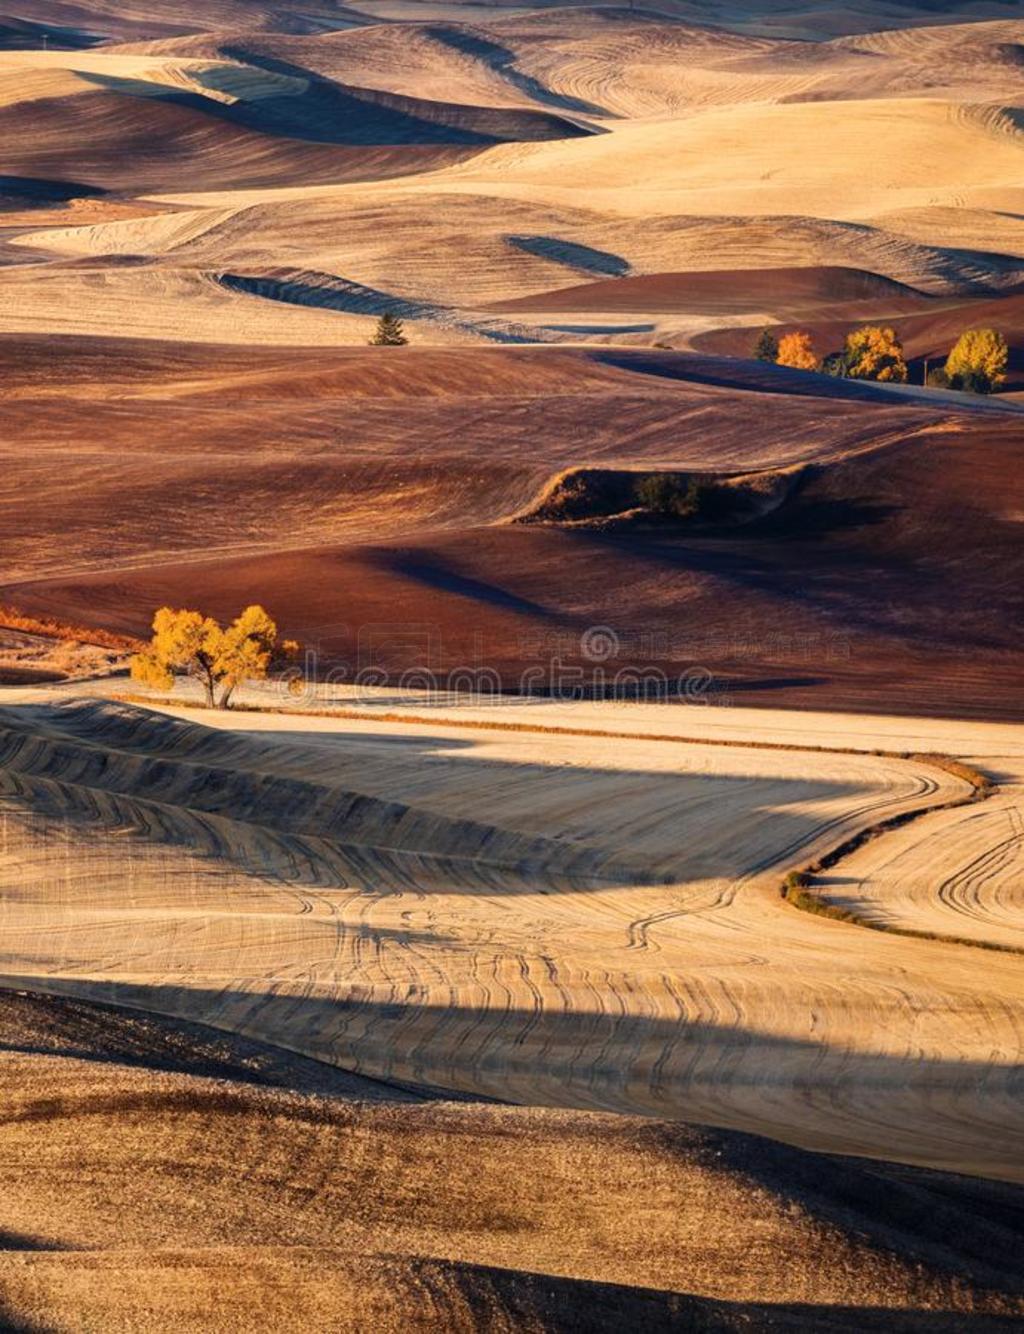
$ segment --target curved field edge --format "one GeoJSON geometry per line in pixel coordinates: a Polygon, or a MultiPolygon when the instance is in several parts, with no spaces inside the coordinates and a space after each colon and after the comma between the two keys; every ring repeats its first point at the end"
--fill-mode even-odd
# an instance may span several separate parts
{"type": "MultiPolygon", "coordinates": [[[[141,843],[133,854],[133,903],[120,886],[128,845],[116,839],[58,864],[50,889],[50,855],[13,824],[10,867],[19,871],[8,924],[21,986],[47,971],[46,987],[225,1026],[374,1077],[484,1094],[521,1105],[597,1108],[752,1131],[813,1149],[910,1162],[1003,1180],[1015,1173],[1005,1145],[979,1141],[980,1096],[1011,1099],[1015,1039],[1004,1004],[1015,985],[1002,962],[997,975],[977,979],[964,961],[896,940],[867,949],[848,932],[791,918],[778,902],[776,877],[790,858],[823,851],[893,802],[935,800],[936,775],[911,762],[818,756],[826,798],[816,789],[729,786],[738,777],[807,779],[808,753],[772,756],[714,747],[688,758],[686,748],[582,741],[555,737],[501,738],[482,729],[471,755],[458,732],[442,766],[423,768],[421,754],[444,754],[445,735],[431,746],[389,743],[394,727],[324,728],[350,738],[329,767],[331,778],[394,800],[429,791],[437,812],[465,817],[508,807],[510,823],[535,832],[587,832],[571,812],[585,794],[591,827],[605,809],[603,845],[677,867],[678,892],[653,883],[596,892],[580,884],[554,896],[530,874],[515,887],[482,882],[479,871],[408,898],[390,893],[390,874],[348,884],[333,925],[318,922],[327,898],[301,928],[290,924],[320,892],[293,878],[256,886],[243,864],[200,863],[141,843]],[[893,1129],[914,1124],[937,1099],[948,1133],[925,1145],[876,1135],[879,1099],[893,1129]],[[958,1019],[963,1048],[939,1017],[966,999],[988,1017],[984,1044],[958,1019]],[[911,1031],[890,983],[892,965],[903,966],[923,1017],[911,1031]],[[107,965],[121,950],[127,911],[137,956],[111,970],[107,965]],[[483,771],[476,762],[514,759],[527,768],[483,771]],[[849,990],[835,980],[851,972],[863,982],[849,990]],[[758,814],[746,833],[737,825],[751,809],[758,814]],[[587,776],[560,775],[560,759],[587,776]],[[619,781],[618,773],[644,774],[644,782],[619,781]],[[629,996],[625,1009],[600,997],[629,996]],[[766,955],[780,966],[751,968],[766,955]],[[540,824],[525,823],[543,805],[540,824]]],[[[221,727],[185,727],[242,762],[260,734],[294,727],[289,719],[220,716],[221,727]]],[[[295,748],[282,736],[259,769],[302,771],[323,763],[327,740],[295,748]]],[[[159,712],[137,711],[135,727],[160,728],[159,712]]],[[[160,748],[185,759],[185,738],[160,748]]],[[[941,797],[958,793],[960,780],[946,779],[941,797]]]]}
{"type": "Polygon", "coordinates": [[[867,827],[808,864],[787,874],[780,891],[782,899],[799,910],[818,916],[904,937],[932,940],[947,944],[970,946],[1010,954],[1024,954],[1024,949],[1006,943],[902,926],[874,919],[866,914],[831,902],[813,887],[813,878],[824,871],[840,865],[845,858],[870,841],[928,815],[986,801],[997,789],[988,776],[950,756],[927,753],[901,756],[960,778],[971,784],[971,792],[965,796],[926,808],[900,813],[867,827]]]}
{"type": "MultiPolygon", "coordinates": [[[[880,747],[867,748],[854,746],[793,743],[748,739],[718,738],[709,736],[539,724],[453,717],[447,714],[443,718],[443,726],[480,731],[516,732],[643,741],[744,749],[876,757],[911,761],[927,764],[967,783],[973,788],[989,785],[990,780],[952,756],[880,747]]],[[[292,716],[299,718],[321,718],[421,725],[436,727],[441,719],[409,711],[386,711],[340,707],[319,709],[291,709],[256,703],[232,703],[230,712],[292,716]]],[[[117,702],[160,710],[166,708],[203,711],[206,707],[202,702],[128,691],[108,693],[105,697],[117,702]]]]}
{"type": "MultiPolygon", "coordinates": [[[[602,738],[732,748],[829,754],[871,755],[921,764],[969,784],[970,791],[959,797],[897,813],[860,829],[802,867],[788,872],[779,891],[783,900],[803,912],[896,935],[957,945],[968,945],[1004,953],[1021,954],[1024,950],[1004,943],[906,927],[877,921],[862,913],[833,904],[812,888],[812,877],[833,868],[866,843],[928,815],[986,801],[998,789],[986,774],[951,755],[879,748],[867,752],[862,748],[703,737],[506,722],[445,718],[445,726],[464,729],[602,738]]],[[[438,719],[412,713],[374,712],[357,709],[292,710],[252,704],[238,704],[237,711],[434,726],[438,719]]],[[[119,693],[112,697],[121,702],[139,706],[206,708],[203,704],[153,698],[134,693],[119,693]]]]}
{"type": "MultiPolygon", "coordinates": [[[[853,746],[808,745],[750,739],[713,738],[637,731],[579,728],[490,720],[459,719],[446,716],[443,726],[471,730],[628,740],[734,749],[862,756],[867,755],[920,764],[967,784],[970,790],[960,796],[897,813],[860,828],[801,868],[788,872],[780,890],[782,898],[796,908],[812,914],[913,938],[932,939],[952,944],[967,944],[1010,953],[1024,953],[1010,945],[885,924],[829,902],[811,888],[811,877],[840,864],[847,856],[877,837],[929,815],[985,801],[998,790],[987,775],[956,757],[934,752],[918,752],[877,747],[869,751],[853,746]]],[[[413,713],[340,708],[312,710],[239,703],[231,711],[288,716],[402,724],[436,727],[439,719],[413,713]]],[[[116,702],[145,707],[207,710],[205,704],[119,691],[111,696],[116,702]]]]}

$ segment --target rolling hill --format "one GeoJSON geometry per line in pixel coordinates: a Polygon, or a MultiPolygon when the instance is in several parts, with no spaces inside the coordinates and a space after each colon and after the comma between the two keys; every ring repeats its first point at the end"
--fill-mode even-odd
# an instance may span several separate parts
{"type": "Polygon", "coordinates": [[[11,1329],[560,1331],[679,1330],[996,1331],[1021,1327],[1021,890],[1024,861],[1024,469],[1024,18],[1009,0],[666,0],[656,8],[469,0],[36,0],[0,20],[0,797],[0,1326],[11,1329]],[[126,679],[128,659],[163,604],[229,619],[258,601],[301,646],[302,681],[240,685],[231,711],[201,710],[194,682],[154,691],[126,679]],[[908,385],[856,382],[754,360],[759,333],[806,330],[824,354],[865,321],[896,326],[909,355],[908,385]],[[1007,379],[990,397],[931,389],[923,379],[968,326],[1001,329],[1011,349],[1007,379]],[[367,346],[384,314],[401,319],[410,346],[367,346]]]}

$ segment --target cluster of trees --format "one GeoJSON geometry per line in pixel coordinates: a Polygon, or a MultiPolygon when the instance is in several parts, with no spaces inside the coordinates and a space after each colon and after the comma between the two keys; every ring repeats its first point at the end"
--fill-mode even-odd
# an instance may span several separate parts
{"type": "Polygon", "coordinates": [[[249,605],[226,627],[195,610],[162,608],[156,612],[152,624],[153,634],[148,646],[131,659],[131,675],[134,680],[157,689],[171,689],[176,676],[190,676],[200,684],[208,707],[228,708],[234,691],[248,681],[265,679],[272,668],[284,667],[298,658],[299,644],[291,640],[279,640],[276,623],[260,605],[249,605]]]}
{"type": "MultiPolygon", "coordinates": [[[[842,348],[819,359],[809,332],[787,333],[778,340],[768,328],[761,332],[754,346],[754,354],[757,359],[793,368],[814,371],[842,378],[894,383],[907,383],[908,371],[903,345],[895,329],[890,326],[868,326],[849,332],[842,348]]],[[[984,394],[991,393],[1005,381],[1009,354],[1005,338],[994,329],[971,329],[962,334],[942,367],[933,368],[927,375],[928,385],[984,394]]]]}

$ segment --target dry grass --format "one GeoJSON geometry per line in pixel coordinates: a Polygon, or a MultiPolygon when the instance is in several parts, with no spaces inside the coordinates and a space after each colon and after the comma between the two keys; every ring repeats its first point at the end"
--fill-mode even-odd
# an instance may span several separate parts
{"type": "Polygon", "coordinates": [[[56,618],[29,613],[9,604],[0,603],[0,628],[66,642],[77,646],[84,644],[116,650],[125,653],[134,652],[143,646],[141,641],[133,636],[115,633],[99,628],[67,623],[56,618]]]}

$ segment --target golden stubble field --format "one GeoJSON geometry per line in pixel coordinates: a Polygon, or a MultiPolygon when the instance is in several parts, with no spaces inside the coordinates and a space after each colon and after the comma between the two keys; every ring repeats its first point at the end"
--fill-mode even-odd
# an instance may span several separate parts
{"type": "MultiPolygon", "coordinates": [[[[0,49],[0,168],[9,197],[0,253],[1,330],[227,343],[322,346],[365,341],[382,309],[404,315],[419,343],[659,341],[681,346],[700,331],[731,325],[752,329],[791,312],[792,300],[730,279],[710,303],[706,292],[662,302],[567,304],[561,315],[552,294],[598,279],[708,271],[735,273],[836,266],[903,286],[875,308],[906,313],[906,301],[937,305],[1006,292],[1024,281],[1019,84],[1021,22],[995,6],[988,21],[831,37],[826,21],[815,36],[701,26],[684,15],[573,8],[516,13],[419,7],[412,22],[351,22],[344,31],[274,32],[272,18],[221,28],[216,15],[200,13],[178,30],[75,49],[0,49]],[[517,299],[514,316],[496,309],[517,299]]],[[[841,284],[819,304],[842,307],[841,284]]]]}
{"type": "MultiPolygon", "coordinates": [[[[712,709],[639,706],[641,727],[627,706],[560,706],[571,732],[476,730],[456,713],[406,722],[261,714],[166,716],[132,706],[90,699],[13,705],[4,712],[3,920],[8,984],[102,999],[214,1023],[379,1078],[427,1084],[523,1103],[638,1112],[770,1134],[810,1148],[859,1153],[1009,1179],[1019,1171],[1020,956],[947,941],[907,938],[805,915],[779,898],[784,874],[880,820],[969,797],[969,784],[919,761],[829,751],[864,724],[838,716],[797,726],[796,750],[621,735],[656,726],[684,737],[712,709]]],[[[1002,849],[1005,823],[1020,816],[1010,789],[991,803],[920,819],[903,870],[911,883],[965,872],[979,907],[978,939],[1006,944],[1020,883],[1002,849]],[[970,870],[987,851],[991,874],[970,870]],[[961,853],[949,855],[954,820],[961,853]]],[[[1019,769],[1021,744],[1016,728],[922,725],[972,752],[993,745],[1019,769]]],[[[872,899],[878,879],[848,879],[842,862],[824,878],[825,893],[872,899]]],[[[942,894],[922,925],[950,938],[942,894]]],[[[743,710],[743,740],[764,739],[758,712],[743,710]]],[[[908,836],[897,830],[854,854],[856,860],[908,836]]],[[[548,705],[511,712],[540,729],[548,705]]]]}

